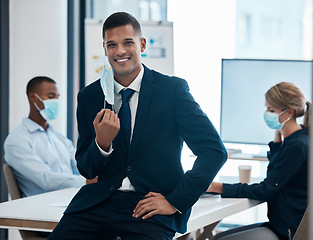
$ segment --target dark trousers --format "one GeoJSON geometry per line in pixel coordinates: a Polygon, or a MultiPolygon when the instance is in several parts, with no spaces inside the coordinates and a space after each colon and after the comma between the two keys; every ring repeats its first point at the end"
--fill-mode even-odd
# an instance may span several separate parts
{"type": "Polygon", "coordinates": [[[103,202],[89,209],[79,212],[72,213],[64,215],[54,230],[49,236],[48,240],[59,240],[64,239],[71,240],[114,240],[119,237],[123,240],[165,240],[172,239],[176,233],[173,230],[166,227],[151,218],[144,220],[140,218],[133,218],[132,215],[134,209],[138,201],[135,193],[131,192],[123,192],[117,191],[103,202]]]}

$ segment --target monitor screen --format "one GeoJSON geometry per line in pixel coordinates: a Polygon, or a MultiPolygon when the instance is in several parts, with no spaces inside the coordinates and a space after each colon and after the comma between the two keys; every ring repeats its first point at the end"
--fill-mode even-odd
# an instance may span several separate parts
{"type": "Polygon", "coordinates": [[[311,101],[312,85],[312,61],[292,60],[267,60],[245,59],[222,59],[221,114],[220,134],[223,141],[227,143],[259,144],[264,145],[273,140],[274,134],[274,130],[268,128],[263,119],[263,114],[265,110],[265,94],[268,89],[277,83],[283,81],[293,83],[301,89],[307,100],[311,101]]]}

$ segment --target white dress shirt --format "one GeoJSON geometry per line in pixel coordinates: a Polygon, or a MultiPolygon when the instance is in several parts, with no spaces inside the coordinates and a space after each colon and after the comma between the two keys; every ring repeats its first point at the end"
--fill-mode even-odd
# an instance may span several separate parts
{"type": "MultiPolygon", "coordinates": [[[[122,86],[122,85],[115,81],[114,82],[114,103],[113,110],[117,113],[118,113],[120,108],[121,108],[122,103],[122,99],[121,92],[125,89],[130,89],[134,90],[134,94],[132,96],[129,101],[130,111],[131,109],[131,133],[130,140],[131,142],[134,128],[137,109],[138,103],[139,93],[143,76],[144,72],[144,68],[141,64],[141,69],[139,73],[133,82],[127,87],[122,86]]],[[[126,177],[123,181],[121,187],[117,190],[126,191],[135,191],[135,190],[130,181],[128,177],[126,177]]],[[[108,152],[102,150],[99,146],[97,142],[96,143],[102,155],[106,157],[111,154],[114,149],[112,149],[112,143],[110,149],[108,152]]]]}
{"type": "Polygon", "coordinates": [[[75,149],[72,142],[67,138],[61,134],[53,130],[52,126],[48,125],[47,131],[29,118],[24,118],[21,124],[17,127],[9,134],[4,143],[5,161],[12,167],[19,186],[22,192],[23,196],[29,196],[70,187],[80,187],[86,183],[86,179],[80,175],[76,166],[75,153],[75,149]]]}

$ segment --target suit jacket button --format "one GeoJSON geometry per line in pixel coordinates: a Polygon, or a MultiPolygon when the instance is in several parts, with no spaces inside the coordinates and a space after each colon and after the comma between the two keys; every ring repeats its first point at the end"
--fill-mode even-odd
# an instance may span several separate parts
{"type": "Polygon", "coordinates": [[[128,166],[127,169],[128,173],[129,172],[132,170],[131,166],[128,166]]]}
{"type": "Polygon", "coordinates": [[[113,186],[111,186],[110,189],[112,191],[116,188],[113,186]]]}

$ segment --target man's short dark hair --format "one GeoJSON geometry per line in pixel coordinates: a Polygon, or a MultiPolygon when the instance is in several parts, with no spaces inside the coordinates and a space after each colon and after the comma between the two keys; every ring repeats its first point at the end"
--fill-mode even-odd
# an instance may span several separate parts
{"type": "Polygon", "coordinates": [[[105,21],[103,25],[102,32],[103,41],[105,38],[105,34],[106,30],[111,29],[117,27],[124,26],[129,24],[132,25],[133,29],[140,35],[140,38],[142,33],[141,31],[141,27],[139,23],[135,17],[128,13],[124,12],[116,12],[109,16],[105,21]]]}
{"type": "Polygon", "coordinates": [[[28,83],[26,88],[26,92],[27,96],[30,92],[34,92],[42,82],[47,82],[56,84],[56,82],[50,78],[45,76],[39,76],[32,78],[28,83]]]}

